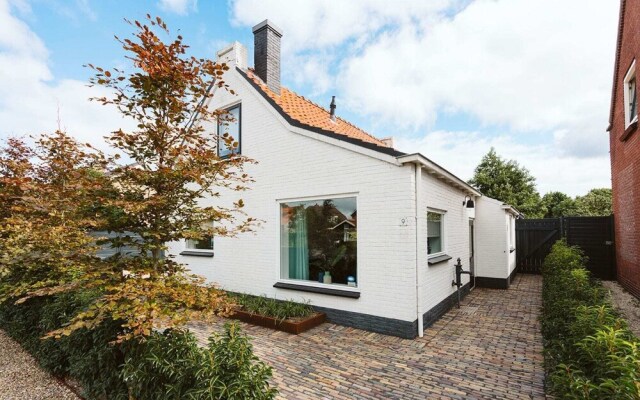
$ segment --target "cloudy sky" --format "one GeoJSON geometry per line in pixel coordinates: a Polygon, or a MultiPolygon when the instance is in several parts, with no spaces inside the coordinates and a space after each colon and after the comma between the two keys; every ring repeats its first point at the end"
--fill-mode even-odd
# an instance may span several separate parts
{"type": "Polygon", "coordinates": [[[126,66],[124,55],[112,35],[126,36],[131,30],[122,18],[141,19],[147,13],[164,17],[171,29],[180,31],[196,56],[214,57],[216,51],[235,39],[248,46],[252,65],[252,26],[268,17],[283,29],[283,84],[327,107],[332,95],[336,95],[339,115],[379,137],[393,136],[400,151],[422,153],[467,180],[480,159],[493,145],[503,157],[516,159],[537,177],[540,192],[560,190],[572,195],[582,194],[594,187],[610,187],[607,127],[619,2],[615,0],[455,0],[404,1],[360,0],[340,1],[316,0],[234,0],[226,1],[168,0],[142,2],[71,0],[0,0],[0,138],[54,130],[59,123],[79,139],[99,145],[105,133],[128,124],[110,109],[86,101],[100,92],[85,86],[90,73],[81,66],[88,62],[105,67],[126,66]]]}

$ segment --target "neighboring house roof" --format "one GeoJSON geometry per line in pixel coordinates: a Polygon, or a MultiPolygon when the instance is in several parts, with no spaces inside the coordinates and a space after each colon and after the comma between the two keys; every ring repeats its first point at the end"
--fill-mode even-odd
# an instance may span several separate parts
{"type": "Polygon", "coordinates": [[[606,131],[610,131],[612,128],[614,113],[614,108],[616,99],[617,87],[618,83],[617,82],[619,74],[620,64],[620,58],[622,46],[622,40],[624,25],[624,17],[626,2],[626,0],[620,0],[620,9],[618,29],[615,61],[612,91],[610,109],[609,121],[609,125],[606,131]]]}
{"type": "Polygon", "coordinates": [[[251,69],[245,70],[237,68],[241,75],[246,78],[259,93],[292,125],[341,140],[353,143],[380,152],[397,157],[406,154],[390,147],[384,142],[341,118],[337,117],[335,121],[331,120],[329,111],[286,88],[282,86],[280,95],[273,92],[251,69]]]}
{"type": "Polygon", "coordinates": [[[336,229],[341,226],[345,224],[347,224],[351,226],[352,227],[356,227],[356,225],[355,221],[347,220],[345,219],[330,229],[332,229],[332,230],[336,229]]]}

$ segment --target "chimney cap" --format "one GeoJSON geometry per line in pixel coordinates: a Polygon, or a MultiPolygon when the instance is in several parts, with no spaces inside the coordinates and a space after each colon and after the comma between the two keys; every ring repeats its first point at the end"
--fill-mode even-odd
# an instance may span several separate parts
{"type": "Polygon", "coordinates": [[[252,32],[255,34],[256,32],[261,30],[265,28],[269,28],[275,33],[281,37],[283,34],[282,30],[272,22],[267,19],[265,19],[265,20],[259,23],[252,28],[252,32]]]}

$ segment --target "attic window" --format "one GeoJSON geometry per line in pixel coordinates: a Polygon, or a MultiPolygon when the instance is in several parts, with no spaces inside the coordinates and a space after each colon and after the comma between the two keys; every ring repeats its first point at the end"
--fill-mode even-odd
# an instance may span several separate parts
{"type": "Polygon", "coordinates": [[[637,121],[638,117],[636,85],[636,79],[635,60],[634,60],[625,77],[624,82],[624,93],[625,115],[625,127],[627,127],[636,121],[637,121]]]}
{"type": "Polygon", "coordinates": [[[241,105],[236,105],[226,110],[227,114],[221,117],[221,118],[218,122],[218,156],[225,159],[233,154],[241,154],[241,105]]]}

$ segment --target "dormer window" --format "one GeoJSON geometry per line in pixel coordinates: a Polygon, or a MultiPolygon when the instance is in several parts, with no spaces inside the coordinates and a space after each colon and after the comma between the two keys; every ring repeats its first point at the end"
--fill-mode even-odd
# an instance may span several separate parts
{"type": "Polygon", "coordinates": [[[635,59],[625,77],[624,82],[624,91],[625,113],[625,127],[627,127],[638,120],[636,80],[635,59]]]}
{"type": "Polygon", "coordinates": [[[241,154],[241,105],[236,105],[226,110],[227,114],[222,116],[218,122],[218,153],[219,157],[224,158],[228,157],[233,154],[241,154]]]}

